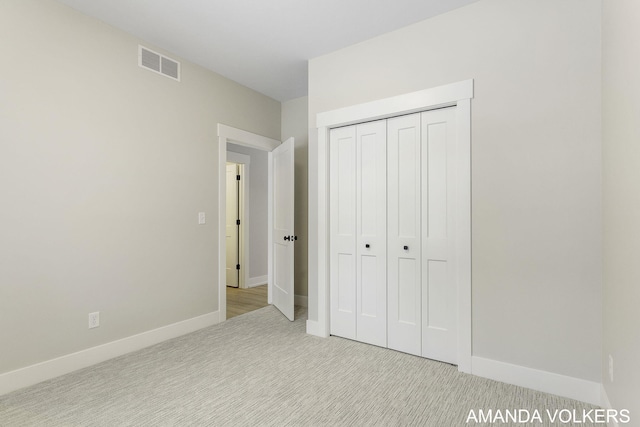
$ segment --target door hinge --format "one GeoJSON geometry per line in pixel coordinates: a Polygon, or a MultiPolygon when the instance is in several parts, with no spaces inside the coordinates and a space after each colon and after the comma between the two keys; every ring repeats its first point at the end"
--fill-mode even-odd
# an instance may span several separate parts
{"type": "Polygon", "coordinates": [[[239,218],[236,222],[237,225],[240,225],[241,224],[241,220],[239,218]]]}
{"type": "Polygon", "coordinates": [[[238,181],[242,178],[241,177],[240,175],[237,175],[236,178],[238,181]]]}
{"type": "Polygon", "coordinates": [[[237,264],[236,266],[236,270],[240,270],[240,264],[237,264]]]}

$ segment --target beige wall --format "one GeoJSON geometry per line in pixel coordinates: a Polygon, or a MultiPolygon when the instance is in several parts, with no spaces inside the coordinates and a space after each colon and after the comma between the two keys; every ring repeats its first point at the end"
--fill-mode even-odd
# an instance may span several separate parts
{"type": "MultiPolygon", "coordinates": [[[[313,128],[316,113],[467,79],[475,80],[475,97],[472,101],[472,241],[473,355],[598,382],[601,374],[601,115],[601,4],[599,0],[482,0],[471,5],[310,61],[309,118],[313,128]]],[[[317,292],[310,283],[309,294],[317,292]]]]}
{"type": "Polygon", "coordinates": [[[307,271],[308,257],[308,152],[308,96],[282,102],[282,125],[281,132],[283,140],[291,137],[295,137],[295,233],[299,238],[295,246],[295,295],[307,296],[308,269],[307,271]]]}
{"type": "Polygon", "coordinates": [[[640,323],[640,264],[637,259],[640,254],[640,99],[640,60],[638,56],[640,45],[640,3],[634,0],[603,1],[603,161],[604,213],[604,328],[602,377],[607,395],[614,408],[631,410],[632,423],[640,423],[640,343],[638,331],[640,323]],[[614,357],[614,381],[610,382],[608,363],[609,354],[614,357]]]}
{"type": "Polygon", "coordinates": [[[0,121],[0,285],[0,373],[8,371],[217,310],[217,122],[280,139],[281,103],[182,60],[182,82],[178,82],[137,67],[139,40],[50,0],[5,0],[0,3],[0,121]],[[101,327],[91,330],[87,328],[87,313],[101,311],[101,327]],[[197,226],[197,212],[207,212],[207,225],[197,226]]]}

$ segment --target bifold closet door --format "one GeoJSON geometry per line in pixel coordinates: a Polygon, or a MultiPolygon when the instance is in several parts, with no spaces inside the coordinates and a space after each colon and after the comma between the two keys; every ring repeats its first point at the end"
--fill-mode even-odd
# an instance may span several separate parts
{"type": "Polygon", "coordinates": [[[452,107],[335,129],[330,131],[330,278],[331,334],[450,363],[457,364],[457,284],[456,277],[455,220],[457,139],[455,123],[456,109],[452,107]]]}
{"type": "Polygon", "coordinates": [[[422,129],[422,229],[422,356],[454,364],[457,364],[457,286],[455,278],[455,232],[454,201],[457,186],[455,168],[456,153],[455,108],[446,108],[422,113],[421,121],[422,129]]]}
{"type": "Polygon", "coordinates": [[[330,137],[330,252],[330,334],[356,340],[356,130],[355,125],[331,130],[330,137]]]}
{"type": "Polygon", "coordinates": [[[357,340],[371,344],[387,347],[387,309],[386,292],[387,261],[386,250],[387,238],[386,225],[386,121],[377,121],[356,126],[357,147],[356,152],[356,225],[357,229],[356,248],[356,298],[357,314],[356,318],[357,340]]]}
{"type": "Polygon", "coordinates": [[[330,134],[330,219],[330,276],[331,334],[386,347],[387,315],[386,286],[386,121],[377,121],[332,130],[330,134]]]}
{"type": "Polygon", "coordinates": [[[421,117],[419,113],[387,120],[388,225],[388,347],[397,350],[416,355],[421,355],[421,324],[422,318],[421,301],[421,117]]]}

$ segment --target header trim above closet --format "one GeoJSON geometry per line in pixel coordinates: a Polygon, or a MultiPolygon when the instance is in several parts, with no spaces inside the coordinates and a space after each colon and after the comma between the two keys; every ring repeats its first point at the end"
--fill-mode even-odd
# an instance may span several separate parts
{"type": "Polygon", "coordinates": [[[457,105],[458,101],[473,98],[473,79],[445,85],[384,99],[347,107],[317,114],[316,122],[318,129],[325,127],[332,128],[374,120],[390,118],[395,116],[420,112],[427,110],[457,105]]]}

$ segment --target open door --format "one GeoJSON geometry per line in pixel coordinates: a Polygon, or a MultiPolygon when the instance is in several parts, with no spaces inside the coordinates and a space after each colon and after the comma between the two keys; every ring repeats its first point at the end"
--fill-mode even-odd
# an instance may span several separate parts
{"type": "Polygon", "coordinates": [[[269,248],[269,302],[276,306],[289,320],[294,321],[294,244],[298,237],[294,235],[294,138],[289,138],[271,152],[269,154],[269,248]]]}
{"type": "Polygon", "coordinates": [[[225,237],[226,243],[226,285],[232,287],[239,288],[239,229],[238,220],[239,216],[238,203],[239,186],[237,178],[238,174],[238,166],[234,163],[227,163],[226,168],[226,233],[225,237]]]}

